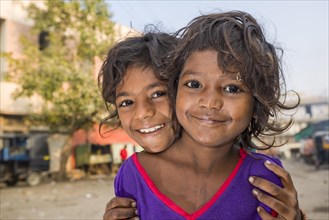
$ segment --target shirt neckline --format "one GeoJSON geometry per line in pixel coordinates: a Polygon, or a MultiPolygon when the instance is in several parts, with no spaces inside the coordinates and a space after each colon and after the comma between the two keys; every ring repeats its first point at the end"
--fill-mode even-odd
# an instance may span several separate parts
{"type": "Polygon", "coordinates": [[[228,187],[238,172],[243,162],[247,155],[247,152],[242,148],[241,147],[239,151],[240,157],[235,167],[231,173],[224,182],[218,190],[211,198],[208,202],[207,202],[199,209],[192,213],[191,214],[186,212],[186,211],[176,204],[169,198],[158,189],[138,160],[137,155],[137,153],[133,154],[132,157],[134,163],[142,177],[148,186],[155,195],[156,196],[166,205],[178,214],[186,218],[191,219],[195,219],[199,217],[205,213],[208,209],[212,207],[212,206],[228,187]]]}

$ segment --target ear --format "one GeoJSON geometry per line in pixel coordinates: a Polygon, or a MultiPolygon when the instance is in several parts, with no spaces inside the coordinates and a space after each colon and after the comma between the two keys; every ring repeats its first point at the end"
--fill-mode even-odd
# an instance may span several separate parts
{"type": "Polygon", "coordinates": [[[258,116],[254,113],[256,112],[254,112],[251,120],[254,121],[255,125],[256,124],[258,120],[258,116]]]}

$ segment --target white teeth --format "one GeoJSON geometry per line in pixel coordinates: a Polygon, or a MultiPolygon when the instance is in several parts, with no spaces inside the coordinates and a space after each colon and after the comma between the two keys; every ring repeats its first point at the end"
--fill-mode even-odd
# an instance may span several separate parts
{"type": "Polygon", "coordinates": [[[138,130],[142,133],[148,133],[153,132],[165,126],[163,125],[165,124],[160,124],[162,125],[157,125],[157,126],[150,128],[142,129],[138,130]]]}

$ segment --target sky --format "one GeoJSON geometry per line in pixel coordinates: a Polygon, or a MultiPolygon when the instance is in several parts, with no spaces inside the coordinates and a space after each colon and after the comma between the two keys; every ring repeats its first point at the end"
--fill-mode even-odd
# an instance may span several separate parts
{"type": "Polygon", "coordinates": [[[156,24],[166,31],[173,32],[184,26],[191,20],[202,13],[207,13],[219,11],[240,10],[248,12],[256,18],[263,27],[267,36],[269,41],[281,46],[285,51],[283,59],[285,76],[288,90],[292,89],[304,95],[315,95],[328,96],[328,89],[329,83],[328,74],[328,10],[329,12],[328,0],[321,1],[317,0],[309,1],[238,1],[186,1],[175,1],[171,0],[163,1],[119,1],[107,1],[114,22],[133,28],[142,33],[145,25],[150,24],[156,24]]]}

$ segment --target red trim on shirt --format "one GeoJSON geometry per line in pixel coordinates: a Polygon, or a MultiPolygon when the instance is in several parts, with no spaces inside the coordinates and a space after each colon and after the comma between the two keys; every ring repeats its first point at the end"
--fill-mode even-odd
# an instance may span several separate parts
{"type": "Polygon", "coordinates": [[[238,171],[241,166],[243,162],[246,157],[247,153],[241,148],[240,149],[240,158],[237,164],[232,172],[222,185],[214,196],[203,206],[198,210],[192,214],[193,218],[195,218],[195,219],[199,217],[209,209],[217,200],[220,196],[226,189],[229,185],[238,172],[238,171]]]}
{"type": "Polygon", "coordinates": [[[165,204],[174,211],[187,219],[195,219],[199,217],[207,211],[217,200],[220,196],[226,189],[229,185],[238,172],[243,162],[247,155],[246,151],[244,149],[240,148],[240,158],[234,169],[230,175],[228,177],[223,184],[211,199],[198,210],[191,214],[188,213],[168,198],[167,196],[160,192],[138,160],[137,155],[136,153],[132,155],[132,158],[138,170],[145,181],[153,193],[165,204]]]}
{"type": "Polygon", "coordinates": [[[135,154],[132,155],[132,158],[138,170],[145,181],[153,193],[165,204],[176,212],[185,217],[187,217],[189,214],[183,210],[183,209],[178,206],[162,193],[161,193],[148,175],[144,168],[142,166],[139,162],[137,156],[136,152],[135,154]]]}

